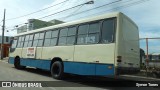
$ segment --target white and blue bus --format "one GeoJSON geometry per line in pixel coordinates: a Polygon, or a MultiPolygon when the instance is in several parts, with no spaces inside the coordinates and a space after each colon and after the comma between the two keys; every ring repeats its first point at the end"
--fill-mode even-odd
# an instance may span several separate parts
{"type": "Polygon", "coordinates": [[[113,12],[115,13],[106,14],[93,17],[80,20],[56,25],[35,30],[22,33],[15,36],[10,50],[9,63],[14,64],[15,68],[21,69],[27,66],[33,67],[50,71],[53,77],[53,78],[60,79],[63,77],[64,73],[67,73],[81,75],[106,76],[112,76],[119,75],[125,73],[134,72],[139,71],[140,67],[139,49],[139,33],[137,25],[130,19],[127,16],[120,12],[113,12]]]}

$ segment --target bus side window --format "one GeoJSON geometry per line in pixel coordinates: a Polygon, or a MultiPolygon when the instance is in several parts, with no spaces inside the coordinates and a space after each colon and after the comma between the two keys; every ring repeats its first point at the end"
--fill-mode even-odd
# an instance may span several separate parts
{"type": "Polygon", "coordinates": [[[104,43],[110,43],[114,42],[115,30],[115,19],[114,18],[112,19],[108,19],[103,22],[102,27],[102,38],[101,42],[104,43]]]}
{"type": "Polygon", "coordinates": [[[98,43],[99,41],[100,27],[100,23],[98,22],[94,23],[93,23],[89,25],[89,31],[87,39],[87,43],[98,43]]]}
{"type": "Polygon", "coordinates": [[[50,46],[51,37],[52,33],[52,31],[47,31],[45,34],[44,46],[50,46]]]}
{"type": "Polygon", "coordinates": [[[19,48],[23,47],[24,39],[25,37],[24,36],[20,36],[18,40],[18,44],[17,47],[19,48]]]}
{"type": "Polygon", "coordinates": [[[77,40],[77,44],[86,44],[88,32],[88,29],[89,25],[87,24],[83,24],[85,25],[80,25],[78,28],[78,35],[77,40]]]}
{"type": "Polygon", "coordinates": [[[29,39],[27,47],[31,47],[32,45],[33,39],[33,35],[29,35],[29,39]]]}
{"type": "Polygon", "coordinates": [[[25,36],[22,36],[21,47],[23,47],[25,38],[25,36]]]}
{"type": "Polygon", "coordinates": [[[58,45],[66,45],[67,36],[68,28],[63,28],[65,29],[61,29],[60,32],[58,45]]]}
{"type": "Polygon", "coordinates": [[[18,37],[18,42],[17,47],[19,48],[21,45],[21,37],[18,37]]]}
{"type": "Polygon", "coordinates": [[[33,47],[36,47],[38,45],[39,33],[36,33],[34,37],[33,43],[33,47]]]}
{"type": "Polygon", "coordinates": [[[37,47],[38,46],[43,46],[44,34],[44,32],[43,32],[39,34],[38,43],[37,47]]]}
{"type": "Polygon", "coordinates": [[[67,41],[67,45],[74,45],[75,41],[76,30],[76,26],[72,27],[71,26],[68,30],[67,41]]]}
{"type": "Polygon", "coordinates": [[[14,40],[13,39],[11,48],[16,48],[17,46],[17,40],[14,40]]]}
{"type": "Polygon", "coordinates": [[[51,42],[52,47],[53,46],[57,45],[58,35],[59,30],[56,30],[52,31],[51,42]]]}
{"type": "Polygon", "coordinates": [[[24,47],[27,47],[29,39],[29,35],[26,35],[24,43],[24,47]]]}

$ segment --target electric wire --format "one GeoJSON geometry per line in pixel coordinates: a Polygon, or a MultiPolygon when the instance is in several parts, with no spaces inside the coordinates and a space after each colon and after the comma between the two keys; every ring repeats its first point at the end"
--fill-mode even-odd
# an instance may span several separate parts
{"type": "MultiPolygon", "coordinates": [[[[106,4],[87,10],[75,14],[72,14],[58,19],[67,18],[68,17],[74,16],[74,15],[81,14],[81,13],[87,12],[96,9],[122,1],[122,0],[119,0],[106,4]]],[[[149,1],[149,0],[140,0],[141,1],[133,2],[133,3],[130,3],[125,5],[121,5],[122,6],[116,7],[116,8],[112,8],[113,9],[105,10],[105,11],[109,11],[109,10],[122,9],[122,8],[126,7],[126,6],[129,7],[135,5],[135,4],[137,5],[137,4],[143,3],[143,2],[149,1]]],[[[42,19],[42,18],[45,18],[66,11],[66,10],[69,10],[69,8],[68,9],[63,10],[59,12],[58,12],[42,17],[38,19],[42,19]]],[[[84,4],[81,4],[70,8],[71,9],[79,6],[82,6],[79,8],[80,9],[85,3],[84,4]]],[[[128,0],[127,2],[130,2],[131,0],[128,0]]],[[[18,25],[23,25],[24,23],[23,24],[18,24],[18,25]]],[[[95,15],[95,14],[92,14],[92,15],[95,15]]],[[[104,11],[103,11],[104,12],[104,11]]],[[[99,12],[98,12],[99,13],[99,12]]],[[[97,13],[96,13],[97,14],[97,13]]],[[[82,17],[81,17],[82,18],[82,17]]]]}
{"type": "Polygon", "coordinates": [[[32,12],[28,14],[20,16],[14,18],[6,19],[6,21],[11,20],[17,19],[31,15],[45,10],[56,6],[64,3],[70,0],[66,0],[64,1],[59,3],[45,8],[37,11],[32,12]]]}

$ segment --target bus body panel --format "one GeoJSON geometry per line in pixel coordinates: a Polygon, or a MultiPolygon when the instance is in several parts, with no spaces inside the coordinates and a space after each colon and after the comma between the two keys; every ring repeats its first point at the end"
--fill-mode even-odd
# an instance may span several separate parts
{"type": "Polygon", "coordinates": [[[97,63],[95,62],[99,63],[103,63],[114,64],[115,45],[114,43],[110,44],[104,44],[88,45],[76,45],[75,48],[74,61],[78,62],[82,62],[97,63]]]}
{"type": "Polygon", "coordinates": [[[129,70],[140,69],[140,58],[139,54],[140,56],[139,50],[140,52],[139,43],[139,36],[138,27],[126,16],[122,14],[120,14],[119,17],[120,17],[118,22],[119,24],[118,28],[120,29],[118,31],[117,29],[116,37],[117,35],[116,40],[116,48],[118,49],[116,49],[115,66],[117,67],[124,68],[121,70],[129,70]],[[122,58],[122,60],[119,64],[117,61],[117,56],[121,56],[122,58]]]}
{"type": "Polygon", "coordinates": [[[35,58],[38,59],[42,59],[42,55],[43,49],[42,47],[36,47],[35,58]]]}
{"type": "Polygon", "coordinates": [[[114,64],[106,64],[92,63],[77,62],[64,62],[64,72],[75,74],[82,75],[90,75],[105,76],[113,76],[114,74],[114,64]]]}
{"type": "Polygon", "coordinates": [[[16,57],[17,56],[21,57],[22,53],[22,48],[16,48],[16,50],[15,48],[13,52],[10,52],[9,56],[12,57],[16,57]]]}
{"type": "Polygon", "coordinates": [[[74,60],[73,57],[74,50],[74,46],[55,46],[53,47],[43,47],[42,55],[42,59],[51,60],[56,57],[60,57],[63,61],[73,61],[74,60]]]}
{"type": "Polygon", "coordinates": [[[27,58],[27,54],[26,56],[27,52],[27,48],[23,48],[22,50],[22,54],[21,58],[27,58]]]}
{"type": "Polygon", "coordinates": [[[139,43],[138,28],[134,26],[131,22],[128,21],[128,19],[123,18],[123,24],[124,22],[123,27],[123,35],[124,39],[123,40],[125,48],[124,49],[125,52],[123,53],[125,54],[124,59],[127,60],[126,63],[129,63],[125,65],[125,62],[124,65],[125,66],[138,68],[137,67],[141,66],[140,65],[139,63],[140,59],[140,55],[139,50],[140,52],[139,43]]]}

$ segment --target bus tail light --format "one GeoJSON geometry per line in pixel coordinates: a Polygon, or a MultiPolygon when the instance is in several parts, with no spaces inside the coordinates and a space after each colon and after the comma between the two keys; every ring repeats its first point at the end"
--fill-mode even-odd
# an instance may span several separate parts
{"type": "Polygon", "coordinates": [[[117,62],[122,62],[122,56],[117,56],[117,62]]]}
{"type": "Polygon", "coordinates": [[[112,69],[113,67],[112,66],[108,66],[108,69],[112,69]]]}

